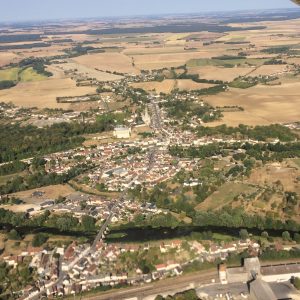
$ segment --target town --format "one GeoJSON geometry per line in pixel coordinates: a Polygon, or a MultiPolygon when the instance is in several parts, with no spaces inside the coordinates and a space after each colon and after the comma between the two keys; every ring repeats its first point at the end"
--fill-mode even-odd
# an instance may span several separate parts
{"type": "MultiPolygon", "coordinates": [[[[217,12],[126,17],[98,18],[93,15],[98,9],[101,13],[110,2],[97,5],[88,0],[84,7],[75,0],[72,5],[81,6],[81,10],[97,7],[91,18],[16,23],[0,22],[0,300],[73,299],[102,300],[182,300],[248,299],[254,300],[300,299],[300,131],[299,96],[300,56],[299,11],[292,3],[290,8],[256,11],[217,12]]],[[[119,0],[111,0],[115,5],[114,10],[130,8],[119,0]]],[[[61,13],[72,12],[61,3],[61,13]]],[[[45,0],[45,5],[57,10],[53,3],[45,0]]]]}

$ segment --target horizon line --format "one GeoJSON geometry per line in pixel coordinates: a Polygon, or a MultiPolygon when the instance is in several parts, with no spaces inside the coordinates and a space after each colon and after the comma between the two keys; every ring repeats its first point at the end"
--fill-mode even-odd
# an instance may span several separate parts
{"type": "Polygon", "coordinates": [[[175,16],[187,16],[194,15],[196,16],[207,15],[225,13],[236,12],[267,11],[277,11],[284,10],[288,11],[289,10],[300,11],[299,7],[283,7],[279,8],[269,8],[261,9],[263,8],[258,9],[252,8],[254,9],[241,9],[219,10],[213,10],[215,11],[210,10],[199,12],[192,12],[178,13],[180,12],[172,13],[162,13],[142,14],[120,15],[97,16],[75,17],[52,18],[46,19],[37,19],[31,20],[27,19],[19,20],[14,20],[0,21],[0,25],[8,25],[27,24],[44,23],[51,22],[78,21],[99,20],[114,19],[119,18],[119,19],[136,17],[140,18],[145,17],[152,17],[175,16]]]}

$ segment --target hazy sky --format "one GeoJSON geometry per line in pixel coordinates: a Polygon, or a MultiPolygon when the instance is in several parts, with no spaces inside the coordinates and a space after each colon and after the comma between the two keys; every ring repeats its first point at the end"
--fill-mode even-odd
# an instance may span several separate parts
{"type": "Polygon", "coordinates": [[[108,16],[139,15],[198,12],[221,10],[258,9],[273,8],[285,8],[296,7],[288,0],[0,0],[0,21],[44,20],[68,18],[103,17],[108,16]]]}

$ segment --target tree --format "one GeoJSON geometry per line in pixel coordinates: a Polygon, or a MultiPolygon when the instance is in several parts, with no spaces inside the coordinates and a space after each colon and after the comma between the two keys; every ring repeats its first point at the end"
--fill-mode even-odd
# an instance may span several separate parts
{"type": "Polygon", "coordinates": [[[14,240],[20,240],[21,238],[21,237],[18,232],[14,229],[13,229],[9,232],[8,237],[9,239],[14,240]]]}
{"type": "Polygon", "coordinates": [[[291,239],[290,233],[288,231],[284,231],[282,234],[282,236],[283,240],[287,241],[291,239]]]}
{"type": "Polygon", "coordinates": [[[297,277],[293,279],[293,284],[297,290],[300,290],[300,278],[298,277],[297,277]]]}
{"type": "Polygon", "coordinates": [[[248,231],[245,229],[241,229],[239,233],[239,235],[242,240],[246,240],[249,236],[248,231]]]}
{"type": "Polygon", "coordinates": [[[58,260],[60,258],[60,254],[56,252],[57,253],[54,253],[53,257],[58,260]]]}
{"type": "Polygon", "coordinates": [[[78,224],[78,220],[74,217],[67,215],[65,215],[58,218],[57,218],[55,226],[56,225],[60,230],[60,231],[64,231],[75,230],[78,224]]]}
{"type": "Polygon", "coordinates": [[[154,268],[151,264],[149,264],[144,258],[139,264],[139,268],[142,270],[143,274],[148,274],[155,269],[154,268]]]}
{"type": "Polygon", "coordinates": [[[268,238],[269,236],[268,232],[267,231],[263,231],[261,234],[262,237],[264,238],[268,238]]]}
{"type": "Polygon", "coordinates": [[[295,233],[294,236],[294,240],[298,243],[300,243],[300,234],[299,233],[295,233]]]}
{"type": "Polygon", "coordinates": [[[7,276],[8,271],[7,266],[5,262],[1,262],[0,265],[0,281],[3,281],[7,276]]]}
{"type": "Polygon", "coordinates": [[[22,282],[27,282],[31,279],[32,273],[32,269],[27,267],[28,266],[24,266],[20,268],[19,267],[18,272],[19,274],[22,279],[22,282]]]}
{"type": "Polygon", "coordinates": [[[44,233],[39,233],[35,235],[32,241],[32,246],[35,247],[39,247],[43,245],[48,239],[48,235],[44,233]]]}
{"type": "Polygon", "coordinates": [[[81,220],[82,225],[85,231],[93,231],[95,228],[95,219],[93,217],[86,215],[84,215],[81,220]]]}

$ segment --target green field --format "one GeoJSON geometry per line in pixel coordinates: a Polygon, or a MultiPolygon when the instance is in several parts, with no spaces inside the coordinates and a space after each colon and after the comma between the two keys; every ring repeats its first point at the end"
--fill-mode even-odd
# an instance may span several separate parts
{"type": "Polygon", "coordinates": [[[111,233],[110,235],[109,233],[107,237],[111,239],[119,239],[127,236],[127,234],[125,233],[111,233]]]}
{"type": "Polygon", "coordinates": [[[23,69],[18,67],[14,67],[12,68],[4,69],[0,70],[0,81],[8,81],[23,82],[38,81],[43,80],[48,77],[39,74],[31,67],[30,67],[23,69]]]}
{"type": "Polygon", "coordinates": [[[198,210],[211,210],[218,209],[232,202],[236,196],[238,196],[243,193],[246,194],[250,194],[255,192],[256,190],[255,188],[247,184],[241,183],[232,183],[230,182],[223,185],[203,202],[199,204],[196,208],[198,210]]]}
{"type": "Polygon", "coordinates": [[[230,83],[229,82],[229,86],[233,88],[246,89],[252,87],[256,85],[255,83],[251,83],[244,81],[240,79],[236,79],[230,83]]]}
{"type": "Polygon", "coordinates": [[[20,81],[23,82],[38,81],[43,80],[48,77],[38,74],[32,67],[29,67],[19,73],[20,81]]]}
{"type": "Polygon", "coordinates": [[[219,59],[192,59],[187,62],[187,67],[192,68],[192,67],[211,66],[233,67],[236,65],[242,65],[246,66],[248,65],[252,65],[256,66],[261,65],[266,61],[266,59],[254,58],[246,59],[240,58],[236,58],[238,59],[225,59],[227,60],[219,59]]]}
{"type": "Polygon", "coordinates": [[[228,234],[213,233],[213,240],[221,242],[232,242],[230,241],[234,240],[233,236],[232,236],[228,234]]]}
{"type": "Polygon", "coordinates": [[[25,175],[28,173],[25,171],[23,172],[21,172],[13,174],[0,176],[0,186],[3,185],[4,185],[9,181],[10,181],[19,176],[25,175]]]}
{"type": "Polygon", "coordinates": [[[12,68],[0,70],[0,81],[17,81],[18,79],[18,74],[20,69],[17,67],[13,68],[12,68]]]}

